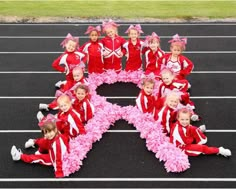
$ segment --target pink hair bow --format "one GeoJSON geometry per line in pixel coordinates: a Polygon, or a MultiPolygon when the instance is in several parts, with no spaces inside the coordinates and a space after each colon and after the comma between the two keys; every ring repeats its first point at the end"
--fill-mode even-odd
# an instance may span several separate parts
{"type": "Polygon", "coordinates": [[[146,36],[145,41],[145,46],[148,46],[148,43],[154,39],[158,40],[159,41],[160,41],[160,37],[154,32],[151,33],[153,34],[146,36]]]}
{"type": "Polygon", "coordinates": [[[79,42],[79,38],[78,37],[74,37],[69,33],[68,33],[65,39],[62,41],[60,45],[64,48],[66,44],[69,40],[71,40],[75,42],[76,42],[76,44],[77,46],[79,42]]]}
{"type": "Polygon", "coordinates": [[[58,119],[54,116],[55,115],[49,114],[48,115],[42,118],[42,119],[38,124],[39,127],[41,127],[45,125],[46,123],[53,122],[55,123],[56,122],[60,120],[58,119]]]}
{"type": "Polygon", "coordinates": [[[162,64],[161,67],[160,74],[161,74],[166,70],[170,71],[174,76],[175,74],[174,70],[169,67],[167,67],[167,66],[162,64]]]}
{"type": "Polygon", "coordinates": [[[86,30],[85,34],[89,34],[93,31],[97,31],[100,36],[101,28],[99,25],[95,27],[93,26],[88,26],[87,31],[86,30]]]}
{"type": "Polygon", "coordinates": [[[125,33],[129,33],[130,30],[133,29],[139,32],[140,33],[144,33],[141,28],[141,25],[140,24],[136,24],[134,27],[134,25],[130,25],[128,29],[127,29],[125,33]]]}
{"type": "Polygon", "coordinates": [[[114,27],[116,28],[121,25],[116,24],[112,19],[111,20],[110,18],[107,22],[103,21],[102,23],[103,31],[104,33],[106,29],[110,27],[114,27]]]}
{"type": "Polygon", "coordinates": [[[55,94],[55,97],[58,98],[62,95],[67,95],[71,100],[75,98],[74,97],[71,91],[67,91],[63,92],[59,90],[57,90],[55,94]]]}
{"type": "Polygon", "coordinates": [[[184,45],[188,44],[187,43],[187,38],[179,38],[181,37],[177,34],[173,36],[171,41],[170,39],[168,42],[168,43],[179,42],[180,42],[184,45]]]}
{"type": "Polygon", "coordinates": [[[176,112],[180,110],[185,109],[192,113],[193,112],[193,108],[188,104],[189,105],[183,105],[180,103],[179,103],[175,110],[176,112]]]}

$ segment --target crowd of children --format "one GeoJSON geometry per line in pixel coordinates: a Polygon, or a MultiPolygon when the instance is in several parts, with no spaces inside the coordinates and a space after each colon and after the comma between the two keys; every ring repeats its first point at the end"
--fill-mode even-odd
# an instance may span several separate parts
{"type": "Polygon", "coordinates": [[[79,47],[79,39],[68,34],[61,44],[65,50],[63,54],[53,61],[52,66],[54,69],[65,74],[65,81],[58,81],[55,85],[58,89],[55,95],[55,100],[48,104],[39,104],[39,110],[59,110],[56,115],[49,114],[45,116],[39,111],[37,116],[43,137],[36,139],[29,139],[25,144],[25,148],[38,146],[38,150],[33,154],[28,155],[23,153],[13,145],[11,152],[12,158],[16,161],[21,160],[28,163],[39,163],[45,165],[49,165],[54,167],[56,177],[64,177],[62,168],[63,160],[63,154],[70,151],[69,141],[78,136],[86,133],[86,123],[93,117],[95,110],[93,105],[90,100],[91,96],[89,93],[89,84],[84,75],[86,67],[89,74],[95,73],[100,74],[108,70],[113,70],[118,73],[122,70],[122,57],[126,56],[125,71],[129,72],[143,70],[141,91],[136,100],[136,105],[138,109],[144,113],[151,114],[155,120],[159,122],[167,136],[169,136],[171,143],[184,150],[187,155],[194,156],[201,154],[220,154],[226,156],[231,156],[231,150],[222,148],[210,147],[206,146],[207,138],[204,133],[206,129],[204,125],[198,128],[190,124],[191,121],[197,121],[201,118],[195,113],[195,105],[190,99],[190,95],[188,91],[190,87],[187,77],[191,72],[193,68],[193,63],[181,53],[186,49],[187,38],[181,38],[177,33],[170,42],[170,53],[165,53],[160,46],[160,37],[154,32],[150,35],[146,36],[145,40],[141,40],[140,36],[143,32],[140,25],[130,25],[126,32],[129,39],[127,40],[118,35],[118,25],[114,21],[110,20],[102,23],[102,30],[100,26],[89,26],[84,33],[89,35],[90,40],[79,47]],[[158,93],[154,94],[154,85],[158,85],[158,93]],[[102,32],[107,35],[99,40],[102,32]]]}

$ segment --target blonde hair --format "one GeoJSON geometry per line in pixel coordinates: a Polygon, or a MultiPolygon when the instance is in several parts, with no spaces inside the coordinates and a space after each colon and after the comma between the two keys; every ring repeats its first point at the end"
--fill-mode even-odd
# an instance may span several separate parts
{"type": "Polygon", "coordinates": [[[62,103],[60,102],[71,103],[71,100],[69,96],[65,94],[64,94],[60,96],[59,96],[57,100],[57,104],[58,104],[62,103]]]}
{"type": "Polygon", "coordinates": [[[167,94],[165,101],[165,105],[167,105],[167,103],[170,99],[174,98],[175,99],[179,102],[180,100],[180,96],[175,92],[171,92],[167,94]]]}
{"type": "Polygon", "coordinates": [[[183,42],[177,41],[176,42],[172,42],[170,46],[170,48],[173,48],[173,46],[179,46],[181,49],[181,51],[184,51],[186,48],[185,44],[183,42]]]}
{"type": "Polygon", "coordinates": [[[179,114],[183,113],[184,114],[189,114],[189,117],[190,119],[192,114],[191,110],[190,110],[186,108],[181,108],[183,109],[178,110],[177,114],[177,118],[179,118],[179,114]]]}
{"type": "Polygon", "coordinates": [[[155,85],[155,80],[150,78],[144,78],[142,81],[141,85],[144,86],[148,83],[155,85]]]}
{"type": "Polygon", "coordinates": [[[89,93],[89,87],[87,85],[83,84],[80,84],[77,86],[76,87],[74,90],[76,93],[78,89],[82,89],[87,93],[89,93]]]}

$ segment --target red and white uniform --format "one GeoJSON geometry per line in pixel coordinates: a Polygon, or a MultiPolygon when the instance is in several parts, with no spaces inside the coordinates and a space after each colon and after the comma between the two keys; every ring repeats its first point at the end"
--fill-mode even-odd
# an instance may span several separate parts
{"type": "Polygon", "coordinates": [[[151,73],[153,73],[157,76],[159,76],[161,68],[161,63],[157,61],[165,54],[164,51],[159,48],[158,48],[156,52],[154,52],[149,48],[147,48],[144,53],[145,57],[145,74],[147,74],[147,75],[151,73]]]}
{"type": "Polygon", "coordinates": [[[66,80],[69,81],[73,81],[73,77],[72,72],[73,68],[79,65],[83,66],[85,61],[86,61],[86,57],[84,53],[76,51],[72,52],[69,52],[65,51],[64,53],[55,60],[54,61],[52,64],[52,67],[56,70],[63,73],[66,71],[66,80]]]}
{"type": "Polygon", "coordinates": [[[194,103],[190,100],[190,96],[188,92],[187,93],[188,87],[188,81],[184,79],[180,80],[173,80],[173,82],[171,84],[167,85],[165,83],[161,82],[161,84],[159,86],[158,96],[157,105],[158,106],[157,109],[159,109],[164,105],[165,97],[169,92],[173,91],[182,92],[181,96],[181,103],[184,105],[188,105],[192,107],[192,109],[195,109],[195,107],[194,103]]]}
{"type": "Polygon", "coordinates": [[[69,133],[70,137],[75,137],[80,134],[85,134],[86,132],[83,124],[82,123],[80,116],[80,115],[77,111],[72,108],[71,108],[66,112],[62,112],[60,111],[57,116],[58,118],[58,119],[69,122],[70,130],[69,128],[69,133]]]}
{"type": "MultiPolygon", "coordinates": [[[[43,154],[48,153],[48,149],[50,148],[51,142],[52,141],[48,140],[43,137],[39,138],[38,138],[34,140],[35,145],[39,146],[38,147],[38,151],[43,154]]],[[[67,122],[61,121],[57,121],[56,124],[56,126],[59,132],[67,138],[68,142],[70,137],[69,134],[69,123],[67,122]]]]}
{"type": "Polygon", "coordinates": [[[86,43],[82,46],[80,47],[80,51],[84,52],[87,56],[88,71],[89,75],[91,73],[103,73],[104,71],[103,53],[103,44],[100,42],[99,41],[93,42],[90,40],[90,41],[86,43]]]}
{"type": "Polygon", "coordinates": [[[101,40],[102,43],[104,47],[104,53],[103,51],[104,57],[104,69],[107,70],[112,69],[116,71],[116,72],[120,72],[122,68],[122,62],[121,64],[122,56],[120,56],[121,51],[124,55],[123,45],[126,41],[125,39],[117,35],[116,35],[114,39],[111,38],[107,36],[102,39],[101,40]]]}
{"type": "Polygon", "coordinates": [[[206,145],[203,145],[207,142],[207,138],[200,130],[200,129],[194,126],[190,125],[184,127],[177,121],[173,126],[171,129],[170,140],[170,142],[174,144],[178,147],[184,150],[187,155],[192,156],[197,156],[201,154],[217,154],[219,153],[219,149],[216,147],[210,147],[206,145]]]}
{"type": "Polygon", "coordinates": [[[144,42],[139,39],[137,39],[137,41],[135,45],[131,42],[131,39],[128,40],[130,41],[125,42],[123,46],[124,50],[125,48],[125,53],[127,56],[126,64],[125,69],[125,71],[134,71],[142,69],[142,50],[144,42]]]}
{"type": "Polygon", "coordinates": [[[173,62],[171,59],[171,53],[167,53],[169,54],[165,54],[164,56],[159,59],[159,63],[164,65],[171,69],[176,74],[176,78],[179,79],[185,79],[187,75],[189,75],[193,69],[194,67],[193,63],[189,59],[182,55],[179,55],[177,61],[173,62]]]}
{"type": "MultiPolygon", "coordinates": [[[[71,92],[74,96],[74,89],[73,87],[77,85],[82,84],[89,85],[89,83],[85,77],[82,78],[78,81],[67,81],[66,84],[61,86],[60,90],[63,94],[64,93],[67,91],[71,91],[71,92]]],[[[48,108],[54,110],[58,110],[59,108],[57,102],[57,98],[55,99],[50,103],[48,104],[48,108]]]]}
{"type": "Polygon", "coordinates": [[[155,97],[152,95],[147,95],[144,91],[143,89],[142,89],[139,94],[137,98],[136,99],[136,105],[141,112],[146,113],[150,113],[154,115],[155,109],[155,97]]]}
{"type": "Polygon", "coordinates": [[[171,127],[172,125],[176,120],[176,111],[168,106],[165,106],[163,107],[155,114],[154,119],[158,121],[159,123],[160,121],[160,123],[163,128],[163,132],[169,134],[170,132],[171,127]]]}
{"type": "Polygon", "coordinates": [[[94,108],[93,104],[91,104],[90,100],[86,97],[81,101],[80,101],[77,99],[75,100],[73,104],[73,108],[79,113],[82,121],[82,123],[86,122],[93,117],[94,113],[94,108]]]}
{"type": "Polygon", "coordinates": [[[53,138],[55,139],[49,140],[50,145],[49,146],[48,153],[46,154],[29,154],[31,155],[25,154],[21,154],[21,160],[27,163],[37,163],[49,166],[53,166],[54,168],[55,173],[55,177],[64,177],[63,168],[62,170],[63,164],[63,157],[65,153],[69,151],[69,144],[67,139],[64,135],[60,134],[53,138]]]}

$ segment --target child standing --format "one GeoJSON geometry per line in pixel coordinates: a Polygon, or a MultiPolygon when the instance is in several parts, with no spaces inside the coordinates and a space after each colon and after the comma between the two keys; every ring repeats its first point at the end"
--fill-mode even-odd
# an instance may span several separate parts
{"type": "Polygon", "coordinates": [[[159,63],[164,65],[173,70],[176,75],[176,78],[179,79],[185,79],[187,75],[189,75],[193,69],[193,63],[186,57],[182,55],[182,53],[185,49],[185,47],[187,43],[187,39],[185,38],[180,38],[178,34],[174,35],[172,40],[169,41],[170,45],[170,53],[164,54],[166,55],[159,59],[159,63]]]}
{"type": "Polygon", "coordinates": [[[177,120],[178,120],[173,126],[171,129],[170,138],[171,143],[175,144],[175,145],[183,150],[189,156],[197,156],[201,154],[220,154],[226,157],[231,155],[231,151],[222,147],[210,147],[206,145],[204,145],[207,141],[207,137],[204,135],[200,129],[194,126],[190,125],[190,121],[191,113],[188,109],[180,109],[177,114],[177,120]]]}
{"type": "Polygon", "coordinates": [[[67,138],[61,134],[58,130],[54,121],[50,121],[41,126],[41,129],[44,136],[46,140],[48,140],[49,145],[48,148],[48,153],[44,154],[33,154],[27,155],[29,154],[23,154],[20,149],[18,151],[16,147],[17,146],[12,146],[11,151],[12,160],[17,161],[21,160],[27,163],[38,163],[49,166],[53,166],[54,167],[55,175],[56,178],[64,177],[63,168],[63,155],[67,152],[69,151],[69,144],[67,138]]]}
{"type": "Polygon", "coordinates": [[[124,52],[123,48],[123,44],[126,42],[125,39],[119,36],[118,33],[117,29],[119,25],[114,22],[111,20],[107,21],[109,22],[103,22],[102,27],[103,25],[103,32],[107,34],[106,35],[101,41],[104,47],[104,53],[103,51],[104,61],[104,69],[107,70],[111,69],[117,72],[117,73],[121,71],[122,67],[122,63],[121,62],[124,52]]]}
{"type": "Polygon", "coordinates": [[[87,85],[85,85],[81,84],[77,86],[74,91],[76,98],[74,102],[73,103],[73,107],[80,115],[82,122],[82,123],[86,123],[87,121],[93,117],[94,111],[94,107],[92,103],[90,102],[89,97],[89,89],[87,85]]]}
{"type": "Polygon", "coordinates": [[[92,27],[94,26],[89,26],[86,31],[85,34],[89,34],[90,40],[90,41],[84,44],[80,49],[80,51],[84,52],[87,56],[88,72],[89,74],[94,73],[103,73],[104,71],[103,52],[103,45],[102,43],[98,41],[98,39],[101,34],[101,28],[100,26],[92,27]]]}
{"type": "Polygon", "coordinates": [[[161,63],[158,62],[159,59],[165,54],[164,51],[161,50],[160,45],[160,39],[158,35],[154,32],[153,31],[152,35],[146,37],[145,42],[148,46],[149,47],[145,48],[143,53],[145,54],[145,65],[146,69],[145,70],[145,74],[147,75],[151,73],[155,73],[154,74],[158,79],[159,77],[159,76],[161,68],[161,63]]]}
{"type": "Polygon", "coordinates": [[[142,84],[142,88],[136,100],[136,105],[141,112],[145,113],[149,113],[153,115],[154,115],[155,111],[155,96],[154,98],[153,93],[155,82],[155,80],[153,79],[144,79],[142,84]]]}
{"type": "MultiPolygon", "coordinates": [[[[52,63],[52,67],[56,70],[58,71],[66,74],[66,81],[69,82],[73,82],[73,78],[72,71],[74,67],[79,66],[83,68],[84,68],[84,62],[86,61],[86,57],[85,54],[82,53],[77,51],[78,45],[78,38],[74,37],[70,34],[68,34],[61,44],[64,49],[65,47],[65,52],[60,56],[52,63]]],[[[61,81],[60,81],[55,84],[56,87],[61,87],[59,86],[64,83],[61,81]]]]}
{"type": "Polygon", "coordinates": [[[143,33],[143,32],[140,25],[138,24],[136,25],[130,25],[126,32],[124,33],[128,33],[129,39],[127,42],[125,42],[123,46],[126,52],[126,58],[127,56],[126,62],[125,71],[132,71],[141,70],[142,68],[142,50],[144,43],[144,42],[139,39],[140,34],[143,33]]]}

